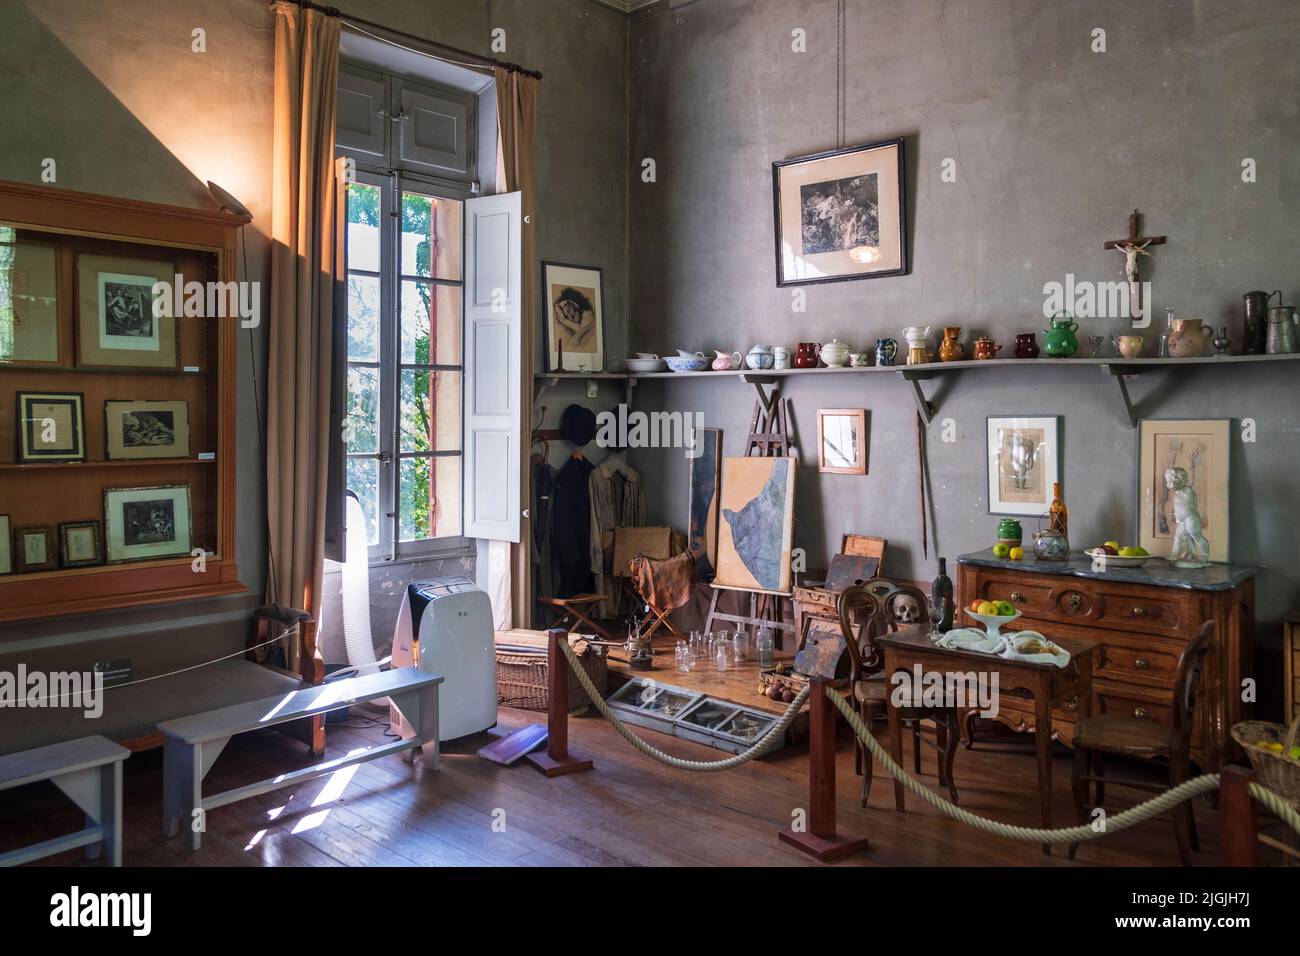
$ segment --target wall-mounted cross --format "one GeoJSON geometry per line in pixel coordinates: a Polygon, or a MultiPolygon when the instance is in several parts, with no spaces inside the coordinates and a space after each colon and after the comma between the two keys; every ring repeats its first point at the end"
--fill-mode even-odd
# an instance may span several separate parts
{"type": "Polygon", "coordinates": [[[1134,319],[1139,315],[1138,301],[1139,297],[1139,256],[1151,254],[1145,250],[1151,245],[1164,244],[1167,240],[1166,236],[1144,237],[1140,235],[1140,213],[1136,208],[1129,217],[1129,235],[1123,239],[1104,242],[1104,249],[1118,249],[1125,254],[1125,274],[1129,284],[1130,314],[1134,319]]]}

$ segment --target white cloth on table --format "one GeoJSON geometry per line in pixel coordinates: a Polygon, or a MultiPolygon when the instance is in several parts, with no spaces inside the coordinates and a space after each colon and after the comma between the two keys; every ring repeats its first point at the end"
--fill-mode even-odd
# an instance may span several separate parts
{"type": "Polygon", "coordinates": [[[1034,663],[1050,663],[1063,668],[1070,662],[1070,654],[1037,631],[1023,630],[993,637],[976,628],[959,628],[948,631],[936,642],[939,647],[955,650],[964,650],[1034,663]],[[1017,648],[1033,638],[1048,647],[1055,648],[1055,652],[1037,653],[1022,653],[1017,648]]]}

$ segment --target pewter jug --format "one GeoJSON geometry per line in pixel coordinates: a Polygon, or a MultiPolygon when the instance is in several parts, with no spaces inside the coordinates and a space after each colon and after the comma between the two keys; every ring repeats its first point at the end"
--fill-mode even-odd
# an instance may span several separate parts
{"type": "Polygon", "coordinates": [[[1296,307],[1289,305],[1280,305],[1269,309],[1266,346],[1267,354],[1288,354],[1297,352],[1296,307]]]}

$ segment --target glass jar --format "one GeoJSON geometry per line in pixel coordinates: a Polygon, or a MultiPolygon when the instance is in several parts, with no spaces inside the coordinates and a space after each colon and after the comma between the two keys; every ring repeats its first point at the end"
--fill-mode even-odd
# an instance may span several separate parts
{"type": "Polygon", "coordinates": [[[767,628],[761,628],[757,633],[755,641],[755,647],[760,669],[766,670],[774,667],[774,662],[775,643],[771,631],[767,628]]]}
{"type": "Polygon", "coordinates": [[[732,643],[733,659],[735,663],[739,664],[749,658],[748,638],[747,634],[743,629],[739,629],[733,634],[732,643]]]}

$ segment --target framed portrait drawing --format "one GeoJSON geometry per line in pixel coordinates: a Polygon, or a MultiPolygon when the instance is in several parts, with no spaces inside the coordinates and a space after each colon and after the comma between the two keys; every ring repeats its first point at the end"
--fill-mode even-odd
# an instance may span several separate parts
{"type": "Polygon", "coordinates": [[[548,262],[542,262],[542,301],[547,371],[595,372],[604,371],[603,306],[603,274],[600,268],[548,262]]]}
{"type": "Polygon", "coordinates": [[[153,286],[156,282],[175,283],[175,262],[83,254],[77,256],[77,324],[78,364],[85,366],[116,366],[154,368],[175,368],[177,364],[177,320],[169,315],[154,316],[153,286]]]}
{"type": "Polygon", "coordinates": [[[18,450],[18,462],[37,462],[82,461],[86,460],[84,409],[84,399],[82,393],[64,392],[20,392],[16,394],[18,450]]]}
{"type": "Polygon", "coordinates": [[[169,401],[105,401],[106,430],[105,437],[107,459],[185,458],[190,456],[188,404],[185,400],[169,401]]]}
{"type": "Polygon", "coordinates": [[[819,473],[862,475],[867,474],[866,413],[865,409],[819,409],[818,415],[819,473]]]}
{"type": "Polygon", "coordinates": [[[1040,516],[1051,506],[1053,485],[1060,479],[1059,420],[1056,416],[1041,417],[991,417],[987,419],[987,470],[989,513],[994,514],[1040,516]]]}
{"type": "Polygon", "coordinates": [[[1201,518],[1201,532],[1209,542],[1209,561],[1224,562],[1229,560],[1229,511],[1230,423],[1228,419],[1194,420],[1141,419],[1139,423],[1139,513],[1138,544],[1154,555],[1168,558],[1176,530],[1175,489],[1189,488],[1194,496],[1184,496],[1185,500],[1192,500],[1201,518]]]}
{"type": "Polygon", "coordinates": [[[100,522],[93,520],[61,523],[58,527],[59,537],[59,551],[62,568],[71,568],[97,565],[103,563],[103,554],[101,545],[100,522]]]}
{"type": "Polygon", "coordinates": [[[14,561],[16,569],[21,572],[30,572],[57,569],[57,554],[54,529],[48,526],[25,526],[15,529],[14,538],[14,561]]]}
{"type": "Polygon", "coordinates": [[[11,519],[8,514],[0,514],[0,575],[12,573],[13,568],[12,561],[13,549],[11,519]]]}
{"type": "Polygon", "coordinates": [[[897,139],[823,152],[773,163],[774,216],[777,284],[783,286],[907,274],[908,269],[904,201],[904,139],[897,139]]]}
{"type": "Polygon", "coordinates": [[[105,552],[109,563],[189,555],[191,548],[191,512],[190,489],[188,485],[163,486],[105,489],[105,552]]]}
{"type": "Polygon", "coordinates": [[[60,360],[59,345],[58,290],[55,250],[53,246],[38,243],[20,242],[8,243],[0,242],[0,362],[27,363],[56,363],[60,360]]]}

